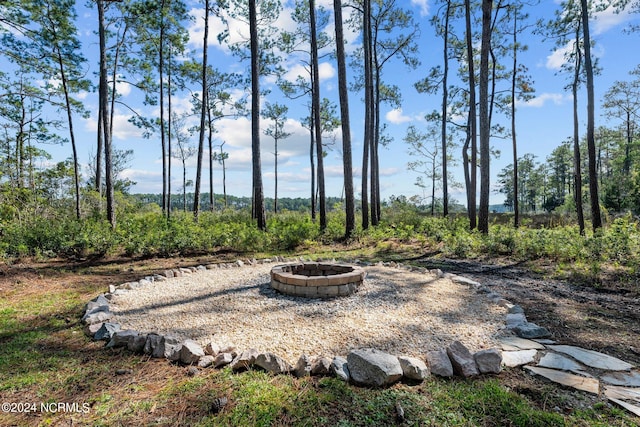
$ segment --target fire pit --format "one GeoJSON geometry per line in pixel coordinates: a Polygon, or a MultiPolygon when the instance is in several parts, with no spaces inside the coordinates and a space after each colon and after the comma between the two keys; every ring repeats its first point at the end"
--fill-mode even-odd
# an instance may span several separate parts
{"type": "Polygon", "coordinates": [[[280,292],[288,295],[312,298],[327,298],[350,295],[356,291],[363,282],[366,273],[362,268],[345,264],[326,263],[304,262],[273,267],[271,271],[271,286],[280,292]]]}

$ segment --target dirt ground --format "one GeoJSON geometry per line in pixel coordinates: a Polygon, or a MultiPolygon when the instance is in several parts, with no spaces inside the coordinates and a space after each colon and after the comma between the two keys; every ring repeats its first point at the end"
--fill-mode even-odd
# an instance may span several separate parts
{"type": "Polygon", "coordinates": [[[418,262],[429,268],[437,268],[471,278],[489,287],[509,300],[522,306],[525,310],[528,320],[539,324],[549,329],[556,341],[606,353],[617,357],[636,365],[640,365],[640,294],[626,286],[617,287],[615,281],[604,283],[597,287],[577,284],[569,280],[556,280],[544,278],[542,273],[536,273],[527,268],[511,264],[502,265],[488,264],[477,262],[426,258],[418,262]]]}

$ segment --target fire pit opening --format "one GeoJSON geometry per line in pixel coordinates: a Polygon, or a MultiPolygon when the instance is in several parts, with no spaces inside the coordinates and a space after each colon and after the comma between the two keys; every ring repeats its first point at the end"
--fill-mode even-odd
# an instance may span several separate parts
{"type": "Polygon", "coordinates": [[[360,267],[344,264],[326,263],[304,262],[277,266],[271,269],[271,286],[280,292],[289,295],[311,298],[328,298],[353,294],[363,282],[365,275],[364,270],[360,267]]]}

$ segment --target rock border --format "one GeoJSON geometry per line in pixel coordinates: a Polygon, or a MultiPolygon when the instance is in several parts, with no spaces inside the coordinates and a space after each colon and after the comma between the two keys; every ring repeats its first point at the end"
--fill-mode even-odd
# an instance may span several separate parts
{"type": "MultiPolygon", "coordinates": [[[[435,273],[438,278],[445,278],[469,286],[485,296],[491,302],[506,308],[508,312],[505,318],[506,328],[513,335],[503,337],[501,349],[493,348],[471,353],[460,341],[455,341],[446,348],[427,352],[422,359],[392,355],[372,348],[354,349],[345,357],[338,355],[332,357],[301,355],[294,366],[271,352],[260,353],[255,349],[239,351],[232,344],[220,348],[221,343],[209,342],[204,347],[192,340],[181,341],[175,336],[121,329],[119,324],[110,322],[114,316],[109,307],[111,299],[115,296],[154,282],[196,273],[202,270],[239,267],[276,262],[296,263],[295,265],[322,265],[325,261],[336,263],[336,259],[317,262],[300,258],[276,257],[259,260],[238,260],[233,263],[224,263],[175,268],[131,282],[109,286],[109,291],[88,302],[82,319],[86,334],[97,340],[107,341],[106,348],[126,347],[129,351],[145,354],[190,366],[190,375],[197,374],[199,368],[220,368],[229,365],[234,372],[257,368],[276,374],[291,374],[297,376],[333,376],[359,386],[386,387],[402,379],[410,382],[421,381],[432,374],[442,377],[460,376],[465,378],[498,373],[504,368],[523,366],[530,372],[566,386],[597,394],[601,391],[605,398],[640,416],[640,388],[625,388],[615,384],[598,387],[598,379],[563,373],[562,371],[539,366],[525,366],[535,362],[545,350],[553,350],[555,342],[548,339],[552,334],[545,328],[528,321],[523,309],[480,283],[462,276],[393,262],[380,262],[374,265],[427,273],[435,273]]],[[[371,266],[375,264],[354,260],[347,263],[355,265],[354,270],[364,280],[363,266],[371,266]]],[[[284,266],[279,266],[283,271],[276,271],[276,282],[283,283],[277,278],[285,278],[285,285],[289,285],[286,274],[294,275],[284,266]]],[[[304,292],[295,296],[331,297],[335,295],[318,295],[317,286],[309,286],[305,283],[295,285],[301,288],[317,288],[314,296],[304,292]]],[[[627,376],[633,380],[640,379],[640,373],[634,371],[627,376]]],[[[337,281],[333,285],[337,287],[346,285],[337,281]]],[[[629,372],[633,365],[623,365],[629,372]]],[[[275,276],[271,271],[272,285],[275,276]]],[[[601,378],[606,384],[606,375],[601,378]]]]}

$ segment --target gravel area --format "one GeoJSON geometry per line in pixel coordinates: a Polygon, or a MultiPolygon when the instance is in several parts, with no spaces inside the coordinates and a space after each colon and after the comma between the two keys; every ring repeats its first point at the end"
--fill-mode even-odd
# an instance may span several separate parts
{"type": "Polygon", "coordinates": [[[303,353],[310,355],[345,355],[353,348],[372,347],[395,354],[422,357],[426,351],[444,347],[458,339],[473,351],[496,346],[495,337],[504,329],[505,309],[494,304],[468,286],[427,274],[386,267],[365,267],[367,276],[359,291],[350,296],[324,300],[312,300],[283,295],[271,289],[269,272],[275,264],[260,264],[255,266],[201,271],[181,277],[156,282],[114,297],[111,308],[122,328],[176,335],[184,339],[189,338],[204,344],[210,339],[221,345],[232,344],[241,349],[255,348],[261,351],[270,351],[293,362],[303,353]]]}

